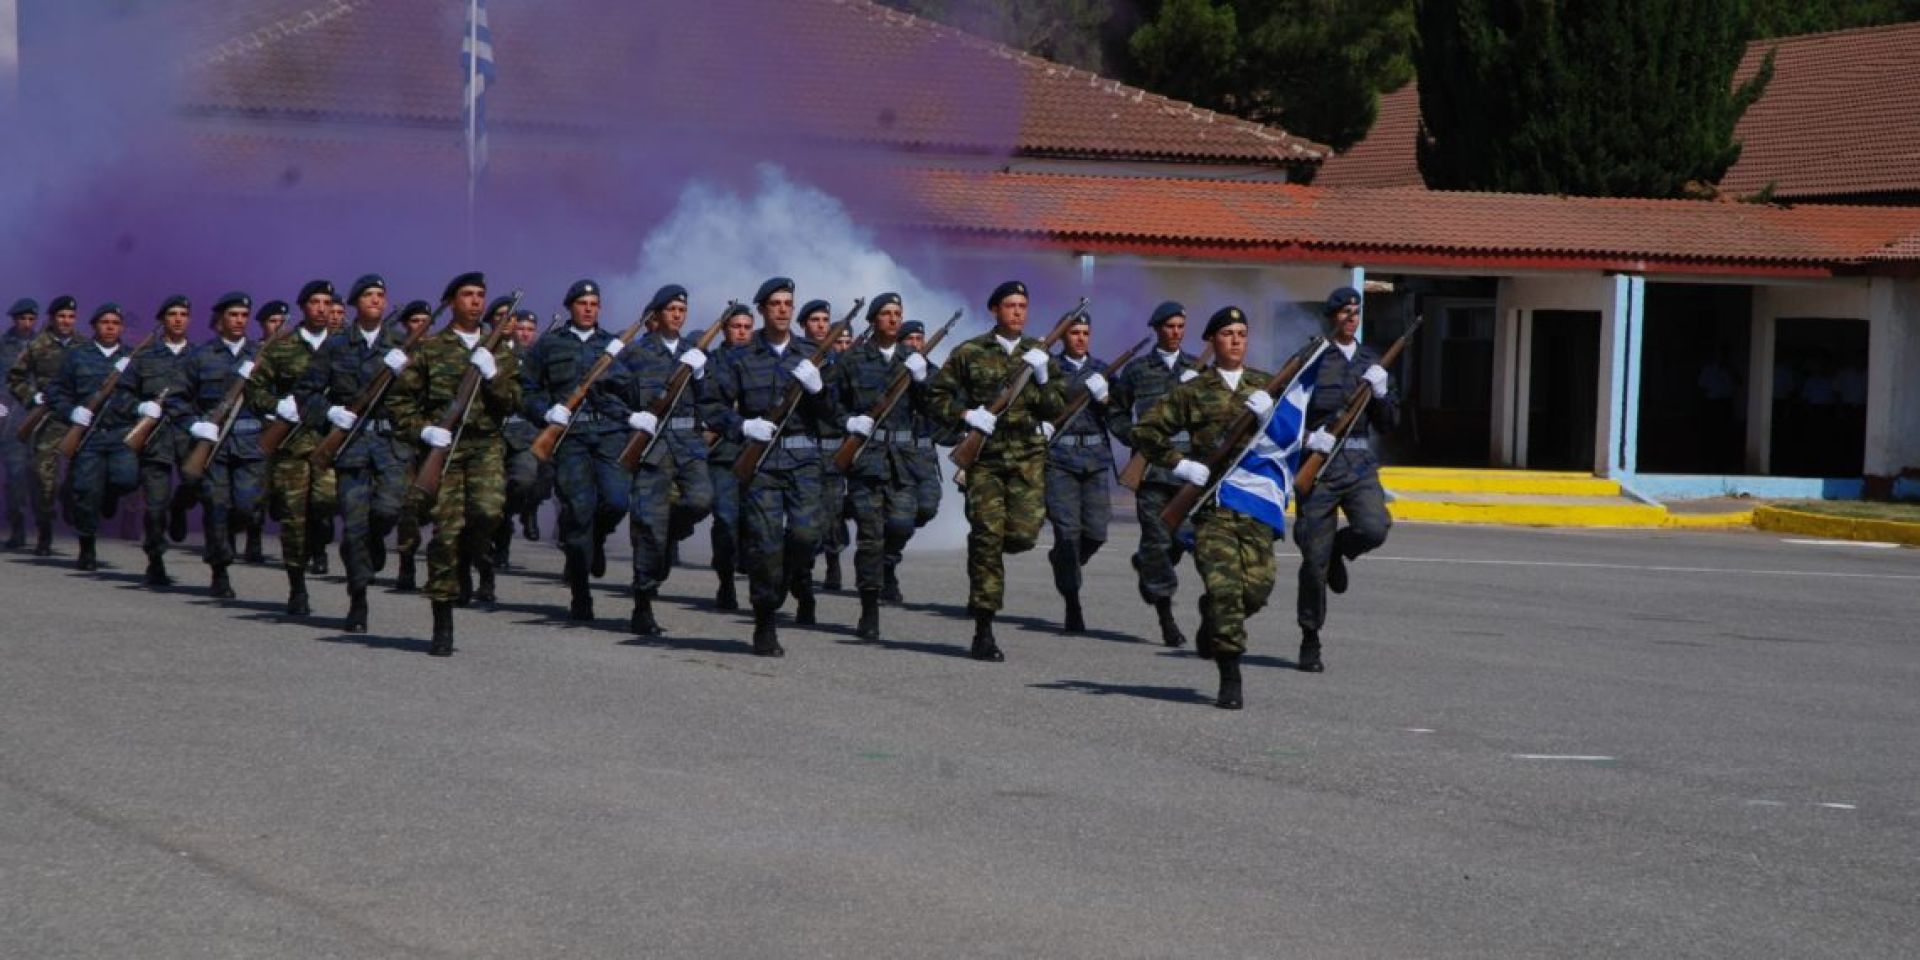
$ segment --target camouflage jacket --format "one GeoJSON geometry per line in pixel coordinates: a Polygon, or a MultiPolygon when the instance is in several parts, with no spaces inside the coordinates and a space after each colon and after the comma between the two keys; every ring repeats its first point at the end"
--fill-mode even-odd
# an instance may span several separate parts
{"type": "MultiPolygon", "coordinates": [[[[1020,355],[1042,345],[1038,339],[1022,336],[1012,354],[1007,353],[991,331],[960,344],[950,355],[938,374],[930,379],[928,403],[935,417],[965,435],[964,415],[968,410],[989,404],[1025,364],[1020,355]]],[[[1047,384],[1043,385],[1031,380],[1012,405],[1001,414],[981,453],[980,463],[1020,461],[1045,456],[1045,441],[1039,426],[1064,412],[1063,376],[1056,362],[1050,362],[1047,384]]]]}
{"type": "MultiPolygon", "coordinates": [[[[918,434],[915,416],[926,411],[927,386],[933,375],[929,364],[928,382],[912,383],[885,418],[876,423],[871,438],[850,473],[854,476],[873,478],[902,475],[918,479],[921,459],[912,454],[918,434]]],[[[898,344],[891,359],[869,340],[842,353],[829,371],[828,390],[834,394],[841,423],[855,415],[865,416],[879,402],[896,375],[906,375],[905,359],[915,351],[898,344]]]]}
{"type": "MultiPolygon", "coordinates": [[[[1089,398],[1088,403],[1058,432],[1048,448],[1049,462],[1067,469],[1082,472],[1110,469],[1113,462],[1110,442],[1104,427],[1106,404],[1089,398]]],[[[1064,401],[1070,403],[1086,392],[1084,385],[1087,377],[1094,373],[1107,374],[1109,368],[1105,362],[1088,356],[1077,369],[1063,355],[1055,358],[1064,379],[1061,385],[1064,401]]]]}
{"type": "Polygon", "coordinates": [[[1210,369],[1184,384],[1178,385],[1133,426],[1134,447],[1154,466],[1170,470],[1185,457],[1206,463],[1220,452],[1228,429],[1239,414],[1246,412],[1245,400],[1254,392],[1267,386],[1271,379],[1270,373],[1244,367],[1238,388],[1230,390],[1218,369],[1210,369]],[[1191,436],[1189,451],[1184,453],[1172,439],[1183,433],[1191,436]]]}
{"type": "MultiPolygon", "coordinates": [[[[0,369],[7,372],[10,393],[14,367],[21,364],[28,348],[37,337],[34,333],[17,334],[11,328],[4,333],[0,333],[0,369]]],[[[10,399],[5,405],[12,407],[16,405],[10,399]]]]}
{"type": "MultiPolygon", "coordinates": [[[[473,351],[450,326],[422,340],[412,361],[389,390],[387,403],[404,436],[418,443],[421,429],[439,423],[448,413],[465,372],[470,368],[473,351]]],[[[491,381],[485,381],[466,412],[464,424],[457,432],[460,442],[493,442],[501,438],[505,418],[521,409],[522,387],[518,358],[504,339],[492,350],[499,371],[491,381]]],[[[485,341],[484,331],[475,345],[485,341]]]]}
{"type": "Polygon", "coordinates": [[[18,361],[7,368],[7,385],[10,392],[23,405],[31,406],[35,393],[45,394],[60,371],[64,355],[75,346],[89,341],[75,336],[60,341],[49,331],[43,331],[30,340],[18,361]]]}
{"type": "MultiPolygon", "coordinates": [[[[1156,350],[1135,359],[1110,378],[1110,393],[1105,413],[1108,430],[1122,443],[1134,449],[1133,427],[1166,395],[1189,373],[1199,374],[1200,368],[1196,357],[1183,351],[1179,353],[1171,367],[1156,350]]],[[[1165,468],[1151,465],[1146,476],[1147,483],[1178,484],[1165,468]]],[[[1188,437],[1175,436],[1175,447],[1183,450],[1187,449],[1188,437]]]]}
{"type": "MultiPolygon", "coordinates": [[[[218,337],[195,347],[185,359],[186,390],[177,403],[171,395],[166,406],[186,427],[196,420],[211,416],[223,398],[233,378],[256,360],[261,345],[255,340],[243,339],[237,352],[218,337]]],[[[263,458],[257,442],[263,421],[246,404],[243,398],[226,440],[219,449],[222,459],[253,461],[263,458]]]]}
{"type": "Polygon", "coordinates": [[[163,339],[155,342],[131,361],[118,383],[112,403],[117,408],[116,417],[130,423],[139,420],[136,408],[143,401],[160,401],[163,409],[162,418],[142,452],[142,459],[174,463],[183,455],[189,421],[181,423],[181,417],[189,410],[187,398],[191,388],[186,370],[193,347],[183,343],[178,352],[172,351],[163,339]]]}
{"type": "Polygon", "coordinates": [[[247,406],[262,421],[277,421],[276,408],[280,399],[291,395],[300,407],[300,418],[305,427],[280,449],[284,457],[305,456],[324,434],[328,425],[324,415],[328,405],[322,389],[324,368],[316,367],[314,361],[338,335],[328,335],[316,346],[310,345],[304,330],[262,347],[246,389],[247,406]]]}

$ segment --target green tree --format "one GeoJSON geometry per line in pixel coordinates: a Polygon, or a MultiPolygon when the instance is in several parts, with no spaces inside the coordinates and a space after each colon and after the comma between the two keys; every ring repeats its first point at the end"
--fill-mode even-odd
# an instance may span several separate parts
{"type": "Polygon", "coordinates": [[[1736,89],[1731,82],[1748,40],[1750,0],[1422,0],[1419,10],[1420,46],[1417,55],[1423,128],[1417,145],[1420,168],[1429,188],[1608,196],[1678,197],[1711,187],[1740,156],[1732,129],[1771,77],[1771,57],[1756,76],[1736,89]]]}
{"type": "Polygon", "coordinates": [[[1752,33],[1753,38],[1771,38],[1876,25],[1920,19],[1920,0],[1753,0],[1752,33]]]}
{"type": "Polygon", "coordinates": [[[881,0],[886,5],[979,35],[1040,57],[1097,72],[1104,70],[1107,62],[1104,29],[1115,11],[1112,0],[881,0]]]}

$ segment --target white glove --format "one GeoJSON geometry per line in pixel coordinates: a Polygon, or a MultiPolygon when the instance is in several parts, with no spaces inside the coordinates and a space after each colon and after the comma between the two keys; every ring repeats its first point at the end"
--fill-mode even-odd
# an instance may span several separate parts
{"type": "Polygon", "coordinates": [[[556,404],[548,409],[544,418],[547,422],[564,427],[569,425],[574,413],[563,404],[556,404]]]}
{"type": "Polygon", "coordinates": [[[704,352],[696,348],[689,348],[678,357],[679,362],[691,368],[694,378],[698,379],[704,376],[704,371],[708,358],[704,352]]]}
{"type": "Polygon", "coordinates": [[[4,404],[0,404],[0,418],[4,418],[9,415],[10,411],[4,404]]]}
{"type": "Polygon", "coordinates": [[[1388,392],[1388,372],[1378,364],[1373,364],[1362,375],[1362,379],[1370,385],[1375,398],[1384,398],[1388,392]]]}
{"type": "Polygon", "coordinates": [[[631,413],[627,421],[630,429],[650,434],[657,434],[658,419],[651,411],[642,410],[631,413]]]}
{"type": "Polygon", "coordinates": [[[205,421],[196,421],[189,428],[190,435],[195,439],[210,442],[217,442],[219,438],[219,429],[215,424],[205,421]]]}
{"type": "Polygon", "coordinates": [[[76,405],[71,411],[69,417],[70,422],[78,426],[87,427],[93,422],[93,412],[85,407],[76,405]]]}
{"type": "Polygon", "coordinates": [[[770,421],[758,417],[744,420],[741,426],[741,433],[752,441],[763,443],[771,442],[775,432],[775,425],[770,421]]]}
{"type": "Polygon", "coordinates": [[[300,409],[293,397],[289,395],[281,398],[276,405],[275,414],[278,419],[288,422],[298,422],[300,418],[300,409]]]}
{"type": "Polygon", "coordinates": [[[122,356],[115,361],[113,365],[116,371],[123,373],[131,361],[131,356],[122,356]]]}
{"type": "Polygon", "coordinates": [[[1109,392],[1109,384],[1105,377],[1097,372],[1088,375],[1083,382],[1095,402],[1106,403],[1109,392]]]}
{"type": "Polygon", "coordinates": [[[438,426],[430,426],[422,428],[420,435],[422,440],[431,447],[438,448],[449,447],[453,441],[451,432],[438,426]]]}
{"type": "Polygon", "coordinates": [[[480,372],[484,380],[493,380],[498,372],[496,359],[491,352],[481,348],[476,348],[470,356],[470,364],[480,372]]]}
{"type": "Polygon", "coordinates": [[[255,367],[255,361],[248,360],[244,362],[237,368],[236,373],[241,380],[248,380],[255,367]]]}
{"type": "Polygon", "coordinates": [[[972,428],[988,435],[993,433],[998,418],[984,407],[977,407],[966,411],[962,419],[972,428]]]}
{"type": "Polygon", "coordinates": [[[810,361],[804,360],[792,370],[792,377],[800,383],[805,391],[810,394],[817,394],[822,390],[824,385],[819,368],[815,367],[810,361]]]}
{"type": "Polygon", "coordinates": [[[162,410],[160,405],[157,401],[148,400],[137,404],[136,412],[140,418],[157,420],[162,417],[162,410]]]}
{"type": "Polygon", "coordinates": [[[47,402],[43,392],[35,392],[32,398],[31,402],[33,406],[38,406],[43,405],[47,402]]]}
{"type": "Polygon", "coordinates": [[[1042,422],[1040,426],[1041,431],[1045,440],[1050,443],[1054,436],[1056,431],[1051,422],[1042,422]]]}
{"type": "Polygon", "coordinates": [[[398,348],[392,348],[382,357],[382,362],[396,375],[404,371],[409,361],[408,355],[402,350],[398,348]]]}
{"type": "Polygon", "coordinates": [[[329,408],[326,415],[329,422],[341,431],[351,431],[357,422],[359,417],[346,407],[336,405],[329,408]]]}
{"type": "Polygon", "coordinates": [[[617,357],[626,348],[626,344],[620,337],[616,337],[609,340],[603,349],[606,355],[610,357],[617,357]]]}
{"type": "Polygon", "coordinates": [[[1309,450],[1325,454],[1331,454],[1336,444],[1336,438],[1323,428],[1316,428],[1306,439],[1306,445],[1309,450]]]}
{"type": "Polygon", "coordinates": [[[925,358],[919,353],[908,354],[903,362],[914,382],[924,382],[929,372],[929,367],[925,358]]]}
{"type": "Polygon", "coordinates": [[[1265,389],[1254,391],[1244,402],[1245,407],[1263,420],[1273,408],[1275,404],[1274,399],[1265,389]]]}
{"type": "Polygon", "coordinates": [[[1171,471],[1175,477],[1187,483],[1197,486],[1206,486],[1210,478],[1210,470],[1206,465],[1189,459],[1182,459],[1171,471]]]}
{"type": "Polygon", "coordinates": [[[864,415],[856,415],[847,419],[845,426],[847,432],[864,436],[871,436],[876,423],[872,417],[864,415]]]}
{"type": "Polygon", "coordinates": [[[1048,352],[1036,347],[1030,349],[1023,354],[1021,358],[1033,371],[1034,378],[1037,383],[1043,385],[1047,383],[1048,375],[1048,366],[1050,359],[1048,352]]]}
{"type": "Polygon", "coordinates": [[[1190,369],[1182,372],[1177,382],[1184,384],[1198,377],[1200,372],[1190,369]]]}

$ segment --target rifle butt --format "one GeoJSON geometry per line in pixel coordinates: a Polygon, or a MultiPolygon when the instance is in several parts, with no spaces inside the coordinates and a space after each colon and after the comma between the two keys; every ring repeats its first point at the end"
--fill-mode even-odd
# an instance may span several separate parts
{"type": "Polygon", "coordinates": [[[58,445],[58,455],[64,459],[72,459],[78,452],[87,432],[86,428],[75,425],[70,425],[58,445]]]}
{"type": "Polygon", "coordinates": [[[636,472],[643,456],[651,443],[654,435],[644,431],[636,431],[630,435],[617,460],[620,466],[629,473],[636,472]]]}
{"type": "Polygon", "coordinates": [[[181,464],[179,469],[183,478],[191,482],[198,482],[204,477],[215,449],[213,441],[196,440],[181,464]]]}
{"type": "Polygon", "coordinates": [[[733,464],[732,471],[736,479],[743,483],[750,482],[757,473],[760,465],[769,448],[768,444],[753,441],[745,445],[733,464]]]}
{"type": "Polygon", "coordinates": [[[136,455],[142,454],[159,425],[159,420],[143,418],[130,429],[123,442],[136,455]]]}
{"type": "Polygon", "coordinates": [[[1146,460],[1142,455],[1135,453],[1129,459],[1120,472],[1118,478],[1118,483],[1126,489],[1137,491],[1143,483],[1148,467],[1146,460]]]}
{"type": "Polygon", "coordinates": [[[450,454],[450,447],[436,447],[430,449],[417,468],[412,485],[419,493],[429,498],[436,497],[450,454]]]}
{"type": "Polygon", "coordinates": [[[278,453],[293,431],[294,425],[287,421],[275,419],[267,422],[259,435],[257,442],[263,454],[270,457],[278,453]]]}
{"type": "Polygon", "coordinates": [[[986,434],[974,428],[955,446],[949,457],[950,462],[962,470],[969,469],[979,458],[987,438],[986,434]]]}
{"type": "Polygon", "coordinates": [[[1204,492],[1202,488],[1191,484],[1184,484],[1169,501],[1160,514],[1160,519],[1170,534],[1176,532],[1186,521],[1204,492]]]}
{"type": "Polygon", "coordinates": [[[24,443],[30,443],[41,427],[46,421],[50,415],[51,411],[49,407],[43,405],[33,410],[23,419],[16,432],[16,439],[24,443]]]}
{"type": "Polygon", "coordinates": [[[1302,500],[1310,493],[1325,465],[1326,459],[1323,455],[1316,453],[1309,457],[1294,478],[1293,493],[1296,503],[1302,500]]]}
{"type": "Polygon", "coordinates": [[[563,427],[551,423],[544,426],[531,444],[529,449],[538,460],[543,463],[550,462],[565,432],[563,427]]]}
{"type": "Polygon", "coordinates": [[[309,456],[309,463],[316,469],[324,470],[332,468],[339,453],[344,446],[348,433],[337,428],[330,431],[316,446],[309,456]]]}
{"type": "Polygon", "coordinates": [[[851,471],[869,438],[851,435],[843,440],[834,457],[834,465],[836,469],[843,473],[851,471]]]}

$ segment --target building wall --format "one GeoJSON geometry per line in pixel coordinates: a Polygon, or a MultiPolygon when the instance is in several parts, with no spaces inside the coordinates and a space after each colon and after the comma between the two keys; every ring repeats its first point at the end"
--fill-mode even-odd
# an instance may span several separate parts
{"type": "Polygon", "coordinates": [[[1906,471],[1920,471],[1920,281],[1874,278],[1867,296],[1869,325],[1868,415],[1866,435],[1865,467],[1871,493],[1885,493],[1893,487],[1893,480],[1906,471]]]}

